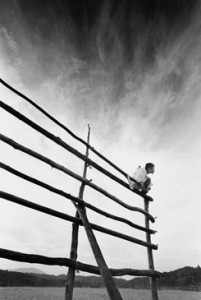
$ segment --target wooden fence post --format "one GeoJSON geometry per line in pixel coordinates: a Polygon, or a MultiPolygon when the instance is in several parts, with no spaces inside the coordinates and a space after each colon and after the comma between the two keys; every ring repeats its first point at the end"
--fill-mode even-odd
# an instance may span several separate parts
{"type": "MultiPolygon", "coordinates": [[[[108,293],[111,300],[123,300],[114,280],[108,268],[96,239],[88,220],[85,207],[83,202],[83,206],[74,204],[77,209],[76,216],[78,212],[80,217],[85,228],[86,233],[99,268],[102,276],[108,293]]],[[[75,275],[75,269],[69,269],[66,287],[65,300],[72,300],[73,292],[73,286],[75,275]]],[[[75,225],[72,235],[71,258],[76,260],[77,256],[78,234],[79,227],[75,225]]],[[[83,182],[80,189],[80,195],[78,195],[83,197],[84,188],[85,184],[83,182]]],[[[86,178],[87,162],[85,162],[84,172],[83,177],[84,175],[86,178]]],[[[87,136],[89,140],[90,129],[87,136]]],[[[88,154],[88,146],[87,148],[87,156],[88,154]]]]}
{"type": "MultiPolygon", "coordinates": [[[[72,300],[73,298],[73,291],[75,275],[75,269],[69,267],[67,275],[67,278],[65,290],[65,300],[72,300]]],[[[73,223],[72,226],[72,237],[70,255],[70,259],[77,260],[78,237],[79,231],[79,224],[75,223],[73,223]]],[[[82,182],[80,188],[78,197],[81,199],[83,199],[85,184],[86,183],[82,182]]],[[[83,174],[83,178],[86,179],[87,169],[87,163],[85,160],[83,174]]],[[[88,124],[88,129],[87,144],[89,144],[90,136],[90,127],[88,124]]],[[[89,153],[89,148],[87,145],[86,150],[86,157],[88,157],[89,153]]],[[[76,209],[76,212],[75,217],[78,218],[80,217],[78,212],[76,209]]]]}
{"type": "Polygon", "coordinates": [[[92,230],[86,214],[85,206],[84,205],[81,207],[76,205],[81,219],[85,228],[86,233],[92,249],[95,258],[97,263],[104,282],[106,288],[108,293],[111,300],[123,300],[109,269],[108,268],[101,251],[94,234],[92,230]]]}
{"type": "MultiPolygon", "coordinates": [[[[157,289],[156,279],[155,277],[151,277],[150,279],[150,283],[152,295],[152,299],[154,300],[158,300],[158,296],[157,289]]],[[[149,247],[147,247],[147,251],[148,257],[149,268],[150,270],[154,270],[154,266],[153,253],[152,249],[149,247]]],[[[144,201],[144,207],[145,211],[149,212],[149,200],[148,202],[145,198],[144,201]]],[[[146,241],[151,243],[151,237],[150,233],[146,232],[146,241]]],[[[145,218],[145,226],[148,230],[149,228],[149,220],[146,215],[145,218]]]]}
{"type": "MultiPolygon", "coordinates": [[[[154,218],[149,214],[149,202],[152,198],[143,194],[138,191],[134,192],[144,198],[144,212],[142,209],[128,205],[106,191],[87,180],[86,179],[87,166],[89,164],[99,171],[126,188],[130,188],[127,183],[88,158],[88,151],[92,151],[126,177],[128,175],[89,145],[90,130],[90,126],[88,132],[88,138],[87,143],[76,136],[66,127],[51,116],[31,100],[11,87],[0,78],[0,82],[26,100],[38,109],[54,122],[65,130],[75,138],[86,145],[86,155],[82,154],[61,139],[28,118],[5,103],[0,100],[0,107],[54,142],[79,158],[85,161],[84,167],[83,178],[73,172],[36,152],[23,146],[1,134],[0,139],[11,146],[40,160],[82,182],[79,192],[79,199],[73,196],[19,172],[0,162],[0,166],[14,174],[59,194],[73,201],[76,209],[76,218],[64,214],[31,202],[5,192],[0,191],[0,196],[3,198],[36,210],[73,222],[72,239],[70,255],[70,259],[54,258],[44,257],[37,255],[29,255],[0,248],[1,256],[13,260],[17,257],[17,261],[25,261],[33,263],[37,262],[45,264],[53,264],[70,266],[68,270],[65,296],[65,300],[72,300],[73,294],[73,288],[75,276],[75,271],[78,266],[80,270],[102,275],[107,291],[111,300],[123,300],[115,282],[111,274],[118,275],[122,272],[127,274],[134,273],[139,276],[139,270],[124,269],[120,270],[113,269],[109,270],[103,256],[94,234],[92,228],[111,235],[120,237],[147,247],[149,270],[141,271],[142,276],[151,276],[150,281],[153,300],[158,300],[156,280],[157,273],[154,269],[153,253],[151,249],[157,249],[157,246],[151,244],[151,234],[155,232],[149,228],[149,221],[154,222],[154,218]],[[95,211],[106,215],[104,212],[83,201],[83,196],[85,185],[87,185],[128,209],[145,214],[145,229],[128,221],[125,222],[141,230],[146,229],[146,244],[145,242],[94,224],[90,224],[86,212],[86,207],[94,208],[95,211]],[[77,262],[78,235],[79,231],[79,226],[83,225],[97,263],[99,268],[77,262]]],[[[117,220],[125,221],[125,219],[117,217],[107,213],[107,217],[112,217],[117,220]]]]}

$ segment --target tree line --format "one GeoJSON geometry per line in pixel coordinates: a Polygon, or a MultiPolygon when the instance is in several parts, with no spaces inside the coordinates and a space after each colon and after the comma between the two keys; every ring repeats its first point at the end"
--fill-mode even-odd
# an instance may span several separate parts
{"type": "MultiPolygon", "coordinates": [[[[66,275],[57,275],[59,276],[45,274],[25,273],[18,272],[14,271],[4,270],[0,270],[0,287],[13,286],[22,286],[45,287],[64,287],[66,280],[66,275]]],[[[174,271],[162,273],[162,277],[157,279],[157,284],[159,288],[177,289],[201,291],[201,269],[199,265],[195,268],[191,267],[185,267],[174,271]]],[[[121,288],[132,288],[149,289],[149,278],[145,277],[137,277],[130,280],[126,280],[122,278],[115,278],[117,285],[121,288]]],[[[83,276],[77,275],[75,279],[75,287],[89,287],[94,288],[105,287],[101,276],[83,276]]]]}

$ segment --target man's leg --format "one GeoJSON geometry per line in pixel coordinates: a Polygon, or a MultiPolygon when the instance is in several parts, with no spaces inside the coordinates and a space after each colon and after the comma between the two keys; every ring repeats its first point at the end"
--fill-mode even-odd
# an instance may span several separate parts
{"type": "Polygon", "coordinates": [[[152,180],[148,177],[146,181],[143,183],[142,187],[142,191],[145,195],[150,189],[150,186],[149,188],[151,181],[152,180]]]}

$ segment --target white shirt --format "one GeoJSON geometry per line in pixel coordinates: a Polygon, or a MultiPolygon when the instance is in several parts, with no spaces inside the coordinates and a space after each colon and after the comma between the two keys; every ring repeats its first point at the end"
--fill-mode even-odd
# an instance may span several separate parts
{"type": "Polygon", "coordinates": [[[148,178],[147,175],[146,169],[139,166],[136,170],[133,175],[133,177],[136,181],[140,183],[144,183],[147,179],[148,178]]]}
{"type": "MultiPolygon", "coordinates": [[[[146,181],[149,177],[148,178],[146,169],[140,166],[136,169],[136,170],[133,175],[133,179],[135,179],[138,183],[142,183],[146,182],[146,181]]],[[[129,176],[128,175],[128,180],[130,189],[137,188],[138,188],[137,184],[134,182],[130,180],[129,176]]],[[[150,184],[148,188],[149,188],[153,185],[150,181],[150,184]]]]}

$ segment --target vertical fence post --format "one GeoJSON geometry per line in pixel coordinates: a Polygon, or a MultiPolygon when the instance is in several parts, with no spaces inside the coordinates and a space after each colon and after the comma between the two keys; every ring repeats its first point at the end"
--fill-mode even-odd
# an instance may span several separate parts
{"type": "MultiPolygon", "coordinates": [[[[79,217],[81,218],[83,224],[90,244],[95,258],[101,273],[106,288],[109,296],[111,300],[123,300],[115,282],[113,278],[109,269],[108,268],[103,256],[100,248],[98,244],[95,236],[92,230],[86,214],[86,210],[83,202],[83,205],[78,205],[74,204],[77,209],[77,213],[75,214],[79,213],[79,217]]],[[[73,269],[69,269],[68,278],[66,286],[65,300],[72,300],[73,292],[73,284],[75,276],[75,270],[73,269]]],[[[78,235],[78,227],[77,230],[74,230],[74,237],[72,234],[72,243],[71,254],[74,258],[72,259],[76,260],[77,255],[78,235]]],[[[81,195],[82,196],[83,196],[84,186],[85,185],[81,185],[80,191],[81,195]]],[[[86,172],[87,164],[85,164],[84,172],[84,176],[86,176],[86,172]]]]}
{"type": "MultiPolygon", "coordinates": [[[[75,269],[69,267],[67,275],[67,278],[65,290],[65,300],[72,300],[73,298],[73,290],[75,275],[75,269]]],[[[79,229],[79,224],[73,223],[72,226],[72,237],[70,255],[70,259],[75,260],[77,260],[78,239],[79,229]]],[[[85,185],[83,182],[80,187],[79,194],[79,198],[82,199],[83,199],[83,197],[85,185]]],[[[83,173],[83,178],[86,178],[87,170],[87,162],[85,161],[83,173]]],[[[90,127],[88,124],[88,129],[87,144],[89,144],[90,134],[90,127]]],[[[89,152],[89,148],[87,145],[86,151],[86,155],[88,158],[89,152]]],[[[77,210],[76,211],[75,217],[79,218],[79,214],[77,210]]]]}
{"type": "MultiPolygon", "coordinates": [[[[155,277],[151,277],[150,279],[150,283],[152,295],[152,299],[154,300],[158,300],[158,294],[157,289],[156,278],[155,277]]],[[[153,256],[153,252],[151,248],[147,247],[148,261],[149,265],[149,269],[154,270],[154,263],[153,256]]],[[[144,200],[144,207],[145,211],[149,212],[149,201],[145,199],[144,200]]],[[[146,232],[146,241],[149,243],[151,243],[151,237],[150,233],[146,232]]],[[[148,230],[149,228],[149,220],[146,215],[145,218],[145,226],[148,230]]]]}
{"type": "Polygon", "coordinates": [[[84,226],[89,241],[95,258],[97,263],[104,282],[106,288],[109,296],[111,300],[123,300],[115,282],[113,278],[109,269],[108,268],[103,256],[100,248],[98,244],[95,236],[92,230],[86,214],[86,210],[84,204],[82,207],[77,205],[76,205],[81,219],[84,226]]]}

